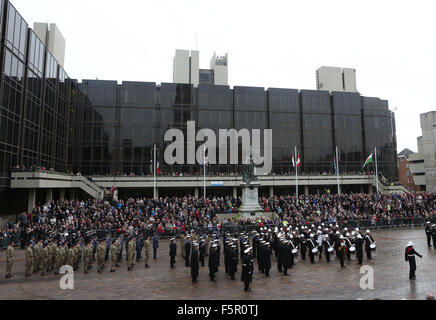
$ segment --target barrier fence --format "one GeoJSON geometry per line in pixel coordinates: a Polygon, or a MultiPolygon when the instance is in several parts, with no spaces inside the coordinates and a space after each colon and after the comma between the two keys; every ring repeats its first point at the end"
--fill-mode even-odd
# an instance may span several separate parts
{"type": "MultiPolygon", "coordinates": [[[[421,226],[425,225],[427,221],[429,221],[436,224],[436,215],[428,219],[421,217],[410,217],[387,219],[381,219],[375,220],[371,219],[365,220],[351,220],[338,222],[337,224],[342,228],[346,227],[351,230],[352,229],[358,228],[362,230],[371,229],[377,229],[421,226]]],[[[250,233],[254,230],[259,230],[259,224],[238,224],[224,224],[221,228],[213,227],[193,227],[197,234],[208,234],[210,235],[214,233],[221,234],[225,232],[228,232],[232,234],[244,232],[248,232],[250,233]]],[[[159,239],[164,239],[172,237],[179,237],[182,232],[182,228],[172,229],[153,229],[134,229],[134,232],[144,236],[145,237],[152,237],[155,233],[159,234],[159,239]]],[[[16,234],[11,237],[0,237],[0,250],[7,248],[13,239],[16,247],[20,247],[21,236],[20,234],[16,234]]],[[[118,233],[116,229],[112,229],[110,230],[95,230],[98,241],[109,238],[113,239],[117,237],[118,233]]],[[[261,225],[273,230],[277,227],[281,228],[285,225],[271,224],[266,223],[261,225]]],[[[311,222],[304,223],[310,228],[311,222]]],[[[327,225],[331,224],[328,222],[323,222],[327,225]]]]}

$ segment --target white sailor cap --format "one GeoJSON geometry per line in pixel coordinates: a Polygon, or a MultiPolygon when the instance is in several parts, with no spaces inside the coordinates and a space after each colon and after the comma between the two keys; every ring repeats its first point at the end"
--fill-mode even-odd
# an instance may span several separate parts
{"type": "Polygon", "coordinates": [[[341,233],[338,231],[336,231],[336,235],[339,235],[341,233]]]}
{"type": "Polygon", "coordinates": [[[412,241],[409,241],[407,245],[409,248],[409,246],[413,246],[414,245],[412,241]]]}
{"type": "Polygon", "coordinates": [[[345,231],[349,230],[345,227],[344,230],[345,231]]]}
{"type": "Polygon", "coordinates": [[[312,234],[311,232],[310,237],[313,238],[314,236],[313,232],[312,234]]]}
{"type": "Polygon", "coordinates": [[[357,238],[362,239],[362,235],[360,233],[359,235],[358,233],[357,238]]]}
{"type": "Polygon", "coordinates": [[[367,228],[366,233],[370,233],[370,230],[368,229],[367,228]]]}
{"type": "Polygon", "coordinates": [[[318,226],[318,230],[321,230],[321,226],[318,226]]]}
{"type": "Polygon", "coordinates": [[[213,244],[212,246],[213,248],[218,246],[216,245],[218,244],[213,244]]]}
{"type": "Polygon", "coordinates": [[[293,239],[294,238],[293,235],[289,235],[291,236],[288,238],[293,239]]]}
{"type": "Polygon", "coordinates": [[[174,241],[176,239],[174,237],[170,239],[170,241],[174,241]]]}
{"type": "Polygon", "coordinates": [[[338,238],[340,239],[344,239],[343,235],[342,235],[338,238]]]}
{"type": "Polygon", "coordinates": [[[347,231],[346,236],[347,237],[351,236],[350,235],[347,231]]]}
{"type": "Polygon", "coordinates": [[[244,253],[247,253],[253,249],[250,247],[246,249],[245,248],[244,253]]]}

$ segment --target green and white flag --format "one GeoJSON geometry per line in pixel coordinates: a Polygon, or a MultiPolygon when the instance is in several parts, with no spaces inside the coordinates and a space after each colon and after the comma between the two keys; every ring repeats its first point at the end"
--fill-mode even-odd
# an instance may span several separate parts
{"type": "Polygon", "coordinates": [[[373,154],[371,153],[370,155],[366,160],[363,166],[363,168],[368,164],[373,163],[373,154]]]}

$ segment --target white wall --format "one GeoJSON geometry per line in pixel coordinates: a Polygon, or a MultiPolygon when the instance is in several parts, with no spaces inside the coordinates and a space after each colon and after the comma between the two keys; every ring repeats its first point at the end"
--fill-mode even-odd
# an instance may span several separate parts
{"type": "Polygon", "coordinates": [[[344,68],[343,71],[344,87],[346,92],[357,92],[356,83],[356,73],[355,69],[348,68],[344,68]]]}
{"type": "Polygon", "coordinates": [[[195,50],[192,50],[191,53],[191,71],[190,69],[191,75],[191,83],[195,86],[193,87],[198,87],[199,81],[199,51],[195,50]]]}
{"type": "Polygon", "coordinates": [[[343,91],[342,69],[338,67],[330,67],[322,66],[317,71],[317,90],[334,91],[343,91]]]}
{"type": "Polygon", "coordinates": [[[49,37],[49,41],[48,48],[49,50],[61,66],[62,67],[64,67],[65,53],[65,49],[66,43],[65,39],[56,24],[50,24],[49,37]]]}
{"type": "Polygon", "coordinates": [[[176,52],[174,59],[173,74],[173,82],[176,83],[184,83],[188,84],[189,82],[189,50],[183,50],[177,49],[176,52]]]}

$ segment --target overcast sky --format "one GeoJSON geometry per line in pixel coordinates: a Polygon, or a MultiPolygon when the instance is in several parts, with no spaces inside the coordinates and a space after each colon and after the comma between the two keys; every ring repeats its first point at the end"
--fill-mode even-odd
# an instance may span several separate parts
{"type": "Polygon", "coordinates": [[[315,89],[316,83],[315,70],[322,65],[356,68],[357,88],[362,95],[378,97],[389,100],[390,110],[396,110],[398,152],[407,147],[417,152],[416,138],[421,135],[419,113],[435,110],[436,43],[435,38],[436,24],[434,0],[405,1],[401,0],[366,0],[362,1],[336,0],[273,1],[241,0],[173,0],[10,0],[32,28],[34,22],[56,23],[66,39],[65,69],[71,78],[163,82],[172,82],[172,59],[175,49],[200,49],[200,68],[208,68],[212,52],[229,53],[229,85],[309,89],[315,89]]]}

